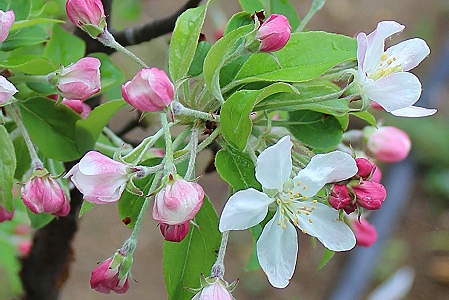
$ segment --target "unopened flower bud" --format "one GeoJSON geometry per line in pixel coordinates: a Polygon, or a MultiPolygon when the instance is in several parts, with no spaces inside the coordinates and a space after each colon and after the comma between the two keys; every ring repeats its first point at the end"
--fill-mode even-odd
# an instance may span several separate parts
{"type": "Polygon", "coordinates": [[[277,51],[283,48],[287,43],[290,38],[291,32],[291,27],[288,20],[285,16],[277,14],[272,14],[263,22],[258,31],[256,38],[262,42],[258,51],[265,52],[272,52],[277,51]]]}
{"type": "Polygon", "coordinates": [[[189,227],[189,222],[184,222],[184,223],[173,225],[169,225],[164,223],[160,223],[159,226],[160,230],[166,241],[177,242],[179,242],[183,240],[186,236],[189,231],[190,225],[189,227]]]}
{"type": "Polygon", "coordinates": [[[90,113],[92,111],[91,110],[90,106],[85,103],[81,100],[75,100],[63,99],[61,103],[61,104],[65,105],[70,108],[78,114],[84,119],[86,119],[90,113]]]}
{"type": "Polygon", "coordinates": [[[364,180],[359,185],[351,187],[356,196],[356,201],[358,205],[362,207],[367,209],[374,210],[379,209],[386,198],[386,191],[383,185],[374,181],[364,180]]]}
{"type": "Polygon", "coordinates": [[[69,18],[72,22],[74,24],[94,38],[96,37],[104,31],[106,27],[106,17],[104,11],[103,5],[101,0],[68,0],[66,4],[66,11],[69,18]]]}
{"type": "Polygon", "coordinates": [[[12,219],[14,215],[14,210],[10,211],[10,212],[5,208],[1,206],[0,207],[0,223],[6,221],[12,220],[12,219]]]}
{"type": "Polygon", "coordinates": [[[329,196],[328,201],[331,206],[336,209],[342,209],[344,208],[351,203],[352,200],[350,196],[347,188],[346,185],[342,184],[334,184],[330,195],[329,196]]]}
{"type": "Polygon", "coordinates": [[[0,75],[0,106],[3,106],[4,104],[8,104],[10,99],[14,94],[18,92],[14,85],[10,82],[4,77],[0,75]]]}
{"type": "Polygon", "coordinates": [[[357,175],[365,179],[369,177],[373,171],[374,167],[375,168],[377,167],[367,159],[365,158],[357,158],[355,159],[357,167],[358,168],[357,175]]]}
{"type": "Polygon", "coordinates": [[[395,127],[389,126],[382,127],[379,127],[377,130],[372,127],[365,128],[364,133],[367,140],[367,148],[378,160],[391,163],[400,161],[406,158],[411,148],[411,141],[408,135],[403,131],[395,127]]]}
{"type": "Polygon", "coordinates": [[[371,178],[370,180],[376,182],[380,183],[381,182],[382,174],[382,173],[379,167],[375,165],[374,166],[375,168],[371,178]]]}
{"type": "Polygon", "coordinates": [[[15,20],[15,15],[13,11],[11,10],[5,12],[2,10],[0,10],[0,42],[2,42],[6,39],[9,34],[10,29],[15,20]]]}
{"type": "Polygon", "coordinates": [[[206,286],[191,299],[194,300],[227,300],[234,300],[234,298],[228,290],[226,286],[220,281],[222,280],[216,279],[218,280],[214,283],[206,286]]]}
{"type": "Polygon", "coordinates": [[[127,292],[129,288],[129,274],[127,273],[120,279],[119,273],[123,262],[125,257],[118,251],[114,257],[111,257],[104,261],[96,268],[92,272],[90,282],[91,288],[101,293],[108,294],[112,291],[119,294],[122,294],[127,292]]]}
{"type": "Polygon", "coordinates": [[[137,109],[146,112],[152,112],[161,111],[170,105],[174,98],[174,86],[164,71],[156,68],[147,68],[139,71],[133,79],[122,85],[122,95],[125,101],[137,109]]]}
{"type": "Polygon", "coordinates": [[[29,240],[26,240],[22,241],[18,244],[17,249],[19,253],[20,256],[23,257],[27,256],[30,252],[32,247],[32,242],[29,240]]]}
{"type": "Polygon", "coordinates": [[[377,239],[377,229],[366,220],[362,218],[359,220],[352,220],[351,225],[352,228],[354,232],[356,239],[356,243],[361,246],[368,247],[369,247],[373,244],[374,244],[377,239]]]}

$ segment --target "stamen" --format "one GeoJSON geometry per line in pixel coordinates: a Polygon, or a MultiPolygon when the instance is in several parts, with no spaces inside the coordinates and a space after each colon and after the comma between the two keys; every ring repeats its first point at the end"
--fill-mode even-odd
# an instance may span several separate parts
{"type": "Polygon", "coordinates": [[[276,200],[277,204],[280,204],[281,203],[281,199],[279,198],[276,200]]]}
{"type": "Polygon", "coordinates": [[[301,181],[298,181],[297,184],[299,187],[301,185],[301,181]]]}
{"type": "Polygon", "coordinates": [[[307,231],[304,229],[302,229],[302,233],[307,234],[307,231]]]}
{"type": "Polygon", "coordinates": [[[311,223],[313,223],[313,221],[310,217],[308,221],[311,223]]]}
{"type": "Polygon", "coordinates": [[[388,54],[385,52],[381,55],[380,60],[382,61],[386,60],[388,58],[388,54]]]}
{"type": "Polygon", "coordinates": [[[284,229],[288,226],[286,224],[283,224],[282,229],[284,229]]]}
{"type": "Polygon", "coordinates": [[[315,198],[313,201],[313,203],[317,203],[318,202],[315,198]]]}
{"type": "Polygon", "coordinates": [[[302,189],[305,190],[308,188],[305,186],[304,185],[302,189]]]}
{"type": "Polygon", "coordinates": [[[311,209],[311,210],[315,210],[316,208],[316,206],[312,206],[311,209]]]}
{"type": "Polygon", "coordinates": [[[309,211],[304,212],[307,214],[305,215],[310,215],[312,213],[309,211]]]}

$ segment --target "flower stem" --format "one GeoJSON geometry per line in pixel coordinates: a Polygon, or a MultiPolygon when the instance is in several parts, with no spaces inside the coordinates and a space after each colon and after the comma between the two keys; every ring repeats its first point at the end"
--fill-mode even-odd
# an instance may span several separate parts
{"type": "Polygon", "coordinates": [[[17,85],[24,82],[28,83],[29,82],[42,83],[49,84],[51,83],[48,78],[48,75],[24,75],[22,76],[14,76],[8,77],[8,80],[12,82],[15,85],[17,85]]]}
{"type": "Polygon", "coordinates": [[[190,147],[190,157],[188,166],[187,171],[185,177],[186,180],[192,180],[195,176],[195,165],[197,153],[198,137],[198,129],[199,128],[196,127],[192,128],[192,132],[190,142],[189,149],[190,147]]]}
{"type": "Polygon", "coordinates": [[[220,116],[212,113],[208,113],[201,111],[196,110],[185,107],[179,102],[175,101],[172,102],[173,113],[176,115],[191,116],[196,118],[215,122],[219,122],[220,118],[220,116]]]}
{"type": "Polygon", "coordinates": [[[220,246],[216,261],[212,267],[211,272],[211,277],[214,277],[223,278],[225,272],[224,259],[228,241],[229,235],[229,231],[225,231],[222,233],[222,237],[220,246]]]}
{"type": "Polygon", "coordinates": [[[167,115],[165,113],[161,113],[160,115],[162,126],[164,130],[165,136],[166,150],[164,162],[164,173],[168,175],[169,174],[176,173],[176,168],[175,166],[173,154],[172,139],[170,131],[170,127],[168,125],[167,115]]]}

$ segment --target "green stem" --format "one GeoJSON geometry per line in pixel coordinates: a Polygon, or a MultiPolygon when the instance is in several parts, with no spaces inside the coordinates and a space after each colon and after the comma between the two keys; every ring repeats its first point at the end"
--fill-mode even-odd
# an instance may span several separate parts
{"type": "Polygon", "coordinates": [[[51,82],[49,79],[49,75],[25,75],[21,76],[14,76],[8,77],[8,80],[15,85],[17,85],[21,83],[30,83],[28,82],[40,83],[51,84],[51,82]]]}
{"type": "Polygon", "coordinates": [[[185,177],[186,180],[192,180],[195,176],[195,164],[197,155],[198,137],[198,127],[193,127],[192,131],[189,148],[190,148],[190,157],[188,166],[187,171],[185,177]]]}
{"type": "MultiPolygon", "coordinates": [[[[123,160],[132,164],[133,165],[135,165],[140,162],[151,147],[155,144],[158,139],[162,137],[164,133],[164,129],[162,128],[161,128],[153,135],[145,138],[138,146],[133,149],[130,153],[123,157],[123,160]]],[[[174,125],[171,123],[167,125],[170,127],[174,125]]]]}
{"type": "Polygon", "coordinates": [[[162,126],[164,130],[165,135],[165,139],[166,149],[164,163],[164,173],[167,175],[176,173],[176,169],[174,161],[172,143],[172,139],[170,131],[170,127],[168,125],[167,114],[165,113],[161,113],[160,115],[162,126]]]}
{"type": "Polygon", "coordinates": [[[181,103],[177,101],[173,101],[172,103],[173,111],[174,115],[191,116],[195,118],[211,121],[215,122],[219,122],[220,118],[220,116],[212,113],[208,113],[188,108],[184,107],[181,103]]]}
{"type": "Polygon", "coordinates": [[[192,129],[192,125],[188,125],[182,132],[181,131],[175,139],[172,144],[172,147],[174,151],[178,150],[178,149],[181,145],[185,139],[190,133],[192,129]]]}
{"type": "Polygon", "coordinates": [[[211,277],[218,278],[223,278],[225,272],[224,259],[228,241],[229,235],[229,231],[226,231],[222,233],[222,237],[220,246],[216,261],[212,267],[211,272],[211,277]]]}
{"type": "Polygon", "coordinates": [[[305,27],[316,12],[320,10],[324,5],[326,1],[327,0],[314,0],[310,9],[306,15],[302,20],[300,23],[300,24],[296,30],[296,32],[300,32],[303,31],[305,27]]]}

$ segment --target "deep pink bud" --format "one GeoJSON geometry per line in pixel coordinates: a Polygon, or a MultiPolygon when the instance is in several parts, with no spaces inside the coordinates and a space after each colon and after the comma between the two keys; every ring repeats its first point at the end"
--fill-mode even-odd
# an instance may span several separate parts
{"type": "Polygon", "coordinates": [[[365,179],[368,177],[376,166],[367,159],[365,158],[357,158],[355,159],[357,167],[358,168],[357,175],[365,179]]]}
{"type": "Polygon", "coordinates": [[[382,174],[382,173],[379,167],[374,164],[374,168],[375,168],[371,178],[370,180],[376,182],[380,183],[381,182],[382,174]]]}
{"type": "Polygon", "coordinates": [[[181,178],[176,178],[178,179],[171,180],[156,194],[154,202],[153,212],[152,214],[154,219],[160,223],[164,223],[170,225],[175,225],[184,223],[192,220],[203,204],[204,192],[201,186],[194,182],[188,182],[181,178]]]}
{"type": "Polygon", "coordinates": [[[389,126],[383,126],[385,127],[380,127],[376,130],[368,129],[364,130],[365,135],[367,139],[367,148],[378,160],[391,163],[400,161],[406,158],[411,148],[411,141],[408,135],[403,131],[395,127],[389,126]]]}
{"type": "Polygon", "coordinates": [[[258,31],[256,38],[262,42],[258,51],[267,52],[272,52],[277,51],[283,48],[287,43],[290,38],[291,32],[291,27],[288,20],[285,16],[277,14],[272,14],[263,22],[258,31]]]}
{"type": "Polygon", "coordinates": [[[75,100],[63,99],[61,103],[61,104],[65,105],[73,110],[80,115],[83,119],[87,118],[91,111],[91,110],[90,106],[84,103],[83,101],[79,100],[75,100]]]}
{"type": "Polygon", "coordinates": [[[108,294],[112,291],[116,293],[121,294],[126,293],[129,288],[129,279],[128,272],[120,281],[119,276],[119,272],[122,265],[120,262],[114,263],[113,261],[113,257],[111,257],[101,263],[97,268],[93,270],[91,275],[90,282],[91,288],[101,293],[108,294]]]}
{"type": "Polygon", "coordinates": [[[356,200],[357,204],[366,209],[375,210],[380,208],[386,197],[386,191],[383,185],[379,183],[372,181],[366,180],[361,182],[358,186],[353,186],[352,189],[356,196],[356,200]]]}
{"type": "Polygon", "coordinates": [[[14,215],[14,210],[13,210],[10,212],[5,208],[1,206],[0,207],[0,223],[8,220],[8,221],[12,219],[14,215]]]}
{"type": "Polygon", "coordinates": [[[22,199],[24,203],[33,213],[38,214],[43,212],[57,216],[66,216],[70,210],[70,205],[64,192],[55,179],[51,178],[48,174],[43,176],[35,176],[28,180],[21,189],[22,199]]]}
{"type": "Polygon", "coordinates": [[[26,240],[22,241],[18,244],[17,249],[20,255],[20,256],[24,257],[28,255],[30,253],[32,246],[32,242],[29,240],[26,240]]]}
{"type": "Polygon", "coordinates": [[[0,10],[0,42],[2,42],[6,39],[9,34],[10,29],[15,20],[15,15],[13,11],[12,10],[4,12],[3,10],[0,10]]]}
{"type": "Polygon", "coordinates": [[[129,166],[124,163],[116,161],[96,151],[89,151],[65,176],[65,178],[70,178],[78,190],[83,194],[86,201],[99,204],[105,204],[119,200],[124,190],[129,179],[129,173],[128,175],[129,166]]]}
{"type": "Polygon", "coordinates": [[[338,209],[342,209],[351,203],[352,200],[350,196],[347,188],[346,185],[342,184],[334,184],[334,185],[328,199],[329,203],[333,208],[338,209]]]}
{"type": "Polygon", "coordinates": [[[149,112],[161,111],[170,105],[174,98],[174,86],[164,71],[156,68],[141,69],[132,80],[122,85],[122,95],[125,101],[139,110],[149,112]]]}
{"type": "Polygon", "coordinates": [[[234,298],[228,290],[220,281],[221,280],[218,280],[214,283],[204,287],[197,295],[195,295],[193,299],[198,300],[234,300],[234,298]]]}
{"type": "Polygon", "coordinates": [[[377,229],[366,220],[362,218],[360,220],[352,220],[351,224],[352,226],[353,231],[356,238],[356,243],[361,246],[368,247],[369,247],[373,244],[374,244],[377,239],[377,229]]]}
{"type": "Polygon", "coordinates": [[[63,67],[53,80],[56,80],[56,86],[61,96],[68,99],[77,100],[84,100],[96,93],[100,90],[101,83],[100,82],[100,67],[101,63],[98,58],[90,57],[84,57],[74,64],[67,67],[63,67]]]}
{"type": "Polygon", "coordinates": [[[14,94],[18,92],[18,91],[12,83],[10,82],[4,77],[0,75],[0,106],[2,106],[2,104],[8,103],[8,101],[14,94]]]}
{"type": "Polygon", "coordinates": [[[189,227],[189,222],[179,224],[175,225],[169,225],[164,223],[160,223],[159,226],[161,232],[165,239],[165,240],[173,242],[179,242],[183,240],[189,231],[190,225],[189,227]]]}
{"type": "Polygon", "coordinates": [[[106,25],[106,18],[104,13],[104,9],[101,0],[68,0],[66,4],[66,11],[69,18],[74,24],[90,34],[91,36],[96,37],[105,29],[106,25]]]}

